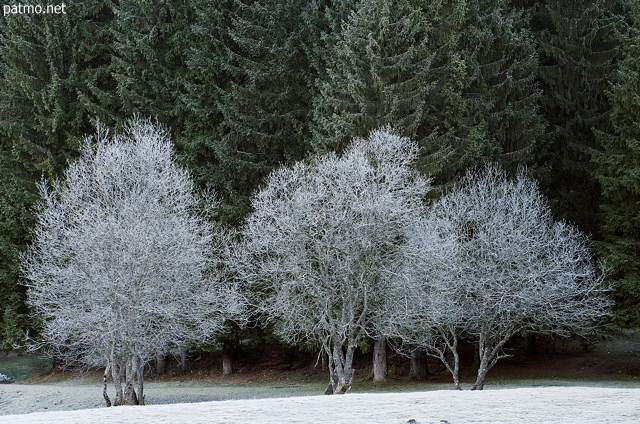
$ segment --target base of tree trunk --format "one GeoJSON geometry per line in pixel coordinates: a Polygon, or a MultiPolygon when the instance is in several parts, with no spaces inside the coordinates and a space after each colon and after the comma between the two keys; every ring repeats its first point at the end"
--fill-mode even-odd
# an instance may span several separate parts
{"type": "Polygon", "coordinates": [[[412,378],[419,380],[425,380],[428,376],[428,370],[427,365],[428,365],[426,352],[422,351],[417,351],[412,354],[410,361],[410,374],[412,378]]]}
{"type": "Polygon", "coordinates": [[[109,396],[107,391],[108,385],[108,374],[110,370],[110,366],[107,366],[104,373],[103,380],[103,398],[105,399],[106,407],[110,407],[112,406],[112,402],[109,396]]]}
{"type": "Polygon", "coordinates": [[[222,352],[222,376],[228,376],[234,373],[233,361],[234,349],[229,347],[225,347],[222,352]]]}
{"type": "Polygon", "coordinates": [[[334,393],[333,384],[331,383],[329,383],[324,393],[326,395],[332,395],[334,393]]]}
{"type": "Polygon", "coordinates": [[[340,394],[344,394],[350,389],[351,385],[352,384],[343,384],[345,385],[339,384],[334,391],[333,394],[340,395],[340,394]]]}
{"type": "Polygon", "coordinates": [[[374,341],[373,358],[373,381],[382,381],[386,380],[388,369],[387,356],[387,352],[386,339],[380,339],[374,341]]]}

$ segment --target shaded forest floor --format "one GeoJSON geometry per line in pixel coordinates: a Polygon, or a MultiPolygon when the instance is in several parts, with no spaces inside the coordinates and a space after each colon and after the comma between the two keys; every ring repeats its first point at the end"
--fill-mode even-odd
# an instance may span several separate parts
{"type": "MultiPolygon", "coordinates": [[[[499,362],[489,373],[485,384],[517,384],[520,380],[524,385],[539,384],[552,385],[561,380],[599,383],[603,384],[621,382],[640,385],[640,331],[626,331],[602,337],[594,343],[585,343],[576,339],[556,339],[542,338],[516,339],[511,342],[505,352],[514,356],[499,362]]],[[[176,360],[168,360],[165,374],[153,377],[153,368],[147,382],[198,382],[228,385],[254,383],[281,385],[310,384],[326,384],[328,371],[324,370],[317,355],[275,345],[267,345],[250,349],[239,347],[234,350],[234,375],[222,376],[222,358],[220,353],[200,353],[189,355],[187,366],[183,371],[176,360]]],[[[428,358],[428,375],[423,381],[410,377],[410,360],[388,350],[388,379],[383,382],[372,382],[371,352],[359,352],[355,361],[355,374],[354,391],[419,390],[426,385],[447,386],[451,379],[437,359],[428,358]]],[[[52,383],[78,378],[78,371],[64,371],[52,368],[50,360],[31,356],[9,357],[0,355],[0,372],[12,376],[20,384],[41,384],[52,383]]],[[[461,382],[472,385],[475,377],[474,345],[464,345],[460,347],[461,359],[461,382]]],[[[103,370],[86,370],[79,373],[83,380],[101,382],[103,370]]]]}
{"type": "MultiPolygon", "coordinates": [[[[519,380],[547,384],[556,380],[576,380],[582,382],[627,382],[640,384],[640,331],[629,331],[601,337],[596,342],[586,343],[580,339],[516,338],[508,346],[505,352],[513,356],[498,363],[488,374],[487,384],[515,383],[519,380]]],[[[218,354],[194,356],[184,375],[175,365],[162,379],[188,378],[223,383],[245,383],[254,381],[291,383],[298,382],[327,382],[328,371],[323,370],[318,355],[275,346],[268,346],[248,351],[236,349],[234,363],[236,373],[230,376],[222,377],[222,357],[218,354]]],[[[451,381],[442,364],[436,359],[428,358],[428,376],[423,380],[416,380],[410,376],[410,360],[388,350],[388,379],[383,382],[374,382],[371,363],[371,352],[359,352],[355,361],[355,377],[354,392],[368,389],[381,390],[415,389],[426,384],[448,385],[451,381]]],[[[461,346],[461,379],[463,383],[473,384],[476,369],[474,346],[470,344],[461,346]]]]}

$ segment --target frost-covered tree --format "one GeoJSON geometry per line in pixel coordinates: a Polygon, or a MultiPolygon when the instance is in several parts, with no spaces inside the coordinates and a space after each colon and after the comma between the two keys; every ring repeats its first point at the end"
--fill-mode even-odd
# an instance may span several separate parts
{"type": "Polygon", "coordinates": [[[590,252],[588,237],[564,221],[554,222],[549,208],[534,181],[521,172],[512,181],[494,165],[483,170],[470,173],[447,194],[432,205],[423,224],[411,232],[406,245],[406,270],[403,274],[410,280],[404,296],[408,305],[395,323],[401,329],[395,333],[405,342],[424,347],[433,355],[439,357],[452,372],[457,386],[457,341],[460,336],[474,339],[478,345],[479,367],[474,389],[482,389],[487,372],[501,359],[509,356],[502,351],[505,343],[516,334],[526,331],[557,335],[584,334],[593,331],[597,320],[605,314],[610,302],[603,294],[603,273],[596,265],[590,252]],[[454,364],[447,364],[446,351],[453,353],[454,364]]]}
{"type": "Polygon", "coordinates": [[[461,250],[461,246],[456,237],[456,230],[448,218],[428,210],[424,217],[415,221],[408,227],[406,240],[402,247],[404,262],[400,275],[404,278],[394,287],[395,293],[393,304],[382,327],[383,333],[392,340],[395,349],[404,355],[411,356],[424,352],[429,356],[439,359],[451,374],[456,389],[460,389],[459,376],[459,357],[457,349],[459,336],[465,333],[467,322],[464,287],[460,282],[462,269],[458,267],[461,250]]]}
{"type": "Polygon", "coordinates": [[[356,348],[368,336],[376,336],[387,306],[391,303],[388,298],[395,279],[393,271],[398,263],[398,250],[403,241],[405,228],[421,214],[423,198],[429,189],[428,181],[418,175],[413,166],[417,153],[417,145],[387,129],[373,131],[367,139],[355,139],[341,156],[332,153],[319,157],[311,162],[300,162],[291,168],[283,167],[271,174],[262,190],[253,199],[254,210],[244,225],[245,244],[241,248],[244,253],[242,275],[256,291],[258,309],[274,326],[276,334],[289,343],[317,347],[328,356],[330,373],[329,392],[337,394],[347,392],[353,381],[353,359],[356,348]]]}
{"type": "Polygon", "coordinates": [[[106,366],[104,395],[108,406],[112,403],[107,394],[107,379],[110,372],[116,392],[113,404],[143,404],[144,367],[158,353],[206,339],[221,329],[223,321],[239,305],[231,289],[209,272],[216,266],[216,238],[201,211],[202,199],[196,194],[188,172],[177,165],[167,132],[145,120],[130,121],[123,134],[110,136],[105,130],[99,130],[97,136],[87,138],[82,146],[80,158],[69,166],[61,180],[52,182],[52,189],[45,180],[39,185],[42,198],[37,214],[32,244],[23,258],[23,273],[28,285],[28,301],[42,321],[41,337],[54,353],[79,365],[106,366]]]}

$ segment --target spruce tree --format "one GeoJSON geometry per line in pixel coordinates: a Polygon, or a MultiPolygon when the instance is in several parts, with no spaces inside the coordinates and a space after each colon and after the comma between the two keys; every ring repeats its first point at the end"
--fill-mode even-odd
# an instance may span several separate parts
{"type": "Polygon", "coordinates": [[[310,64],[309,74],[307,78],[313,98],[318,95],[317,79],[327,79],[327,70],[333,62],[333,51],[336,43],[340,38],[343,23],[348,20],[349,15],[358,4],[358,0],[325,0],[310,2],[305,9],[304,17],[309,33],[305,47],[310,64]]]}
{"type": "Polygon", "coordinates": [[[35,184],[43,175],[54,176],[61,171],[69,159],[76,155],[78,140],[92,128],[92,120],[97,117],[107,121],[111,118],[107,111],[110,100],[109,92],[111,85],[107,64],[109,50],[108,38],[104,36],[104,28],[111,16],[103,1],[71,2],[66,3],[66,14],[49,15],[31,14],[9,15],[0,20],[0,230],[0,296],[3,300],[0,310],[0,337],[3,341],[0,349],[10,349],[14,342],[18,342],[27,324],[24,290],[19,285],[18,253],[26,246],[33,221],[30,211],[35,197],[35,184]]]}
{"type": "Polygon", "coordinates": [[[429,99],[430,108],[425,128],[430,128],[432,132],[424,140],[423,153],[421,157],[421,170],[433,177],[434,193],[440,192],[453,181],[462,175],[467,168],[477,166],[487,159],[494,150],[486,136],[487,127],[479,111],[479,104],[466,98],[465,90],[469,87],[473,77],[471,63],[461,47],[461,40],[466,29],[466,21],[469,11],[466,1],[449,0],[441,2],[438,10],[431,13],[426,11],[427,16],[431,16],[433,32],[430,48],[436,53],[433,64],[430,77],[435,83],[435,89],[429,99]]]}
{"type": "Polygon", "coordinates": [[[457,47],[465,12],[465,2],[455,0],[429,3],[406,0],[395,2],[384,0],[361,0],[349,15],[331,49],[326,72],[318,81],[319,92],[314,101],[314,146],[317,151],[341,150],[349,139],[366,134],[372,129],[388,124],[393,125],[404,135],[416,140],[421,145],[420,169],[434,177],[437,184],[449,181],[452,175],[476,159],[469,159],[470,146],[475,146],[482,141],[482,131],[476,123],[469,104],[464,101],[463,90],[468,77],[464,60],[457,47]]]}
{"type": "Polygon", "coordinates": [[[617,311],[614,322],[617,326],[628,327],[636,327],[640,325],[640,249],[640,158],[640,61],[640,9],[636,9],[634,17],[635,24],[627,41],[625,59],[621,62],[616,81],[607,94],[613,108],[611,117],[613,132],[597,132],[597,139],[601,149],[594,152],[594,160],[597,165],[596,176],[600,183],[605,201],[602,206],[604,221],[602,229],[604,241],[598,244],[599,250],[607,259],[611,272],[610,277],[614,284],[614,297],[616,301],[617,311]]]}
{"type": "Polygon", "coordinates": [[[183,98],[186,109],[184,137],[176,139],[180,149],[180,158],[190,169],[197,184],[202,187],[215,185],[219,193],[228,176],[223,175],[220,171],[216,146],[221,137],[223,116],[219,106],[220,91],[228,89],[230,75],[224,68],[225,48],[233,43],[229,32],[236,9],[234,0],[189,0],[194,14],[194,20],[191,26],[190,44],[185,52],[188,77],[183,79],[184,94],[183,98]]]}
{"type": "Polygon", "coordinates": [[[29,328],[28,310],[25,304],[25,288],[19,284],[20,265],[19,258],[20,252],[24,251],[29,238],[28,233],[34,222],[30,207],[34,202],[36,197],[32,174],[27,172],[11,155],[8,138],[2,137],[0,143],[0,251],[0,303],[0,350],[11,350],[15,343],[20,343],[24,335],[24,330],[29,328]]]}
{"type": "MultiPolygon", "coordinates": [[[[536,149],[544,133],[545,121],[539,110],[541,91],[536,80],[538,61],[534,40],[528,27],[529,19],[526,10],[516,7],[508,1],[468,0],[464,3],[461,24],[449,26],[449,36],[440,35],[439,60],[432,75],[438,75],[438,89],[432,99],[438,107],[430,113],[441,136],[429,138],[425,170],[433,175],[436,191],[465,173],[466,169],[479,166],[488,161],[499,163],[504,169],[514,172],[522,165],[533,166],[536,149]]],[[[456,1],[443,2],[443,9],[454,14],[456,1]]],[[[440,29],[451,19],[446,19],[436,27],[440,29]]]]}
{"type": "Polygon", "coordinates": [[[465,101],[471,103],[486,129],[485,136],[485,152],[486,158],[502,165],[504,169],[515,172],[519,166],[533,164],[536,145],[543,135],[545,124],[539,110],[540,91],[536,78],[538,62],[536,49],[532,35],[527,27],[528,19],[524,11],[511,7],[504,1],[498,2],[491,0],[468,0],[463,33],[459,43],[469,75],[469,81],[464,90],[465,101]]]}
{"type": "Polygon", "coordinates": [[[593,129],[607,130],[609,125],[608,113],[610,106],[605,93],[620,54],[620,44],[617,34],[622,22],[620,0],[546,0],[539,3],[533,23],[539,47],[540,62],[539,77],[543,91],[541,102],[543,113],[549,123],[549,132],[544,144],[540,146],[538,160],[546,172],[542,174],[542,185],[550,199],[555,215],[576,223],[582,229],[598,237],[599,219],[600,189],[593,175],[594,167],[591,161],[589,152],[596,144],[593,129]]]}
{"type": "Polygon", "coordinates": [[[250,197],[269,172],[280,164],[299,159],[307,154],[308,127],[306,122],[309,111],[309,97],[304,71],[310,67],[303,47],[306,28],[302,15],[307,2],[302,0],[289,1],[283,0],[235,0],[231,9],[233,13],[223,49],[223,70],[229,77],[229,81],[211,95],[218,98],[217,106],[222,119],[219,138],[210,141],[209,146],[215,153],[215,175],[213,185],[221,195],[220,220],[231,223],[238,223],[250,209],[250,197]]]}
{"type": "Polygon", "coordinates": [[[182,97],[184,93],[184,82],[188,77],[186,61],[188,48],[191,41],[191,26],[193,19],[193,12],[190,2],[179,2],[165,0],[153,2],[141,0],[121,0],[113,5],[114,18],[110,28],[114,49],[110,69],[117,84],[116,89],[122,116],[140,115],[154,118],[171,129],[177,137],[181,137],[184,125],[185,107],[182,97]]]}
{"type": "Polygon", "coordinates": [[[396,2],[385,0],[361,0],[343,24],[339,37],[330,51],[331,61],[327,63],[326,75],[318,84],[319,92],[314,105],[314,143],[317,150],[342,150],[352,138],[368,134],[373,129],[389,124],[396,125],[403,134],[415,138],[428,131],[424,126],[429,106],[428,99],[436,84],[428,78],[435,55],[429,47],[431,27],[422,11],[407,0],[396,2]]]}

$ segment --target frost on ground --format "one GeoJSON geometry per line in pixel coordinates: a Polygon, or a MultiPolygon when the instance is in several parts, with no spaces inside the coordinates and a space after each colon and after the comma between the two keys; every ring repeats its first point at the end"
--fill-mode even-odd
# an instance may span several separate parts
{"type": "Polygon", "coordinates": [[[244,400],[230,400],[187,404],[155,405],[140,407],[128,406],[70,411],[62,411],[3,416],[3,421],[11,424],[113,422],[157,423],[244,423],[251,422],[265,424],[347,422],[351,424],[365,424],[378,423],[403,424],[411,421],[419,424],[534,423],[640,423],[640,389],[567,387],[537,387],[496,390],[472,391],[455,391],[451,390],[398,393],[350,394],[339,396],[315,396],[244,400]]]}

